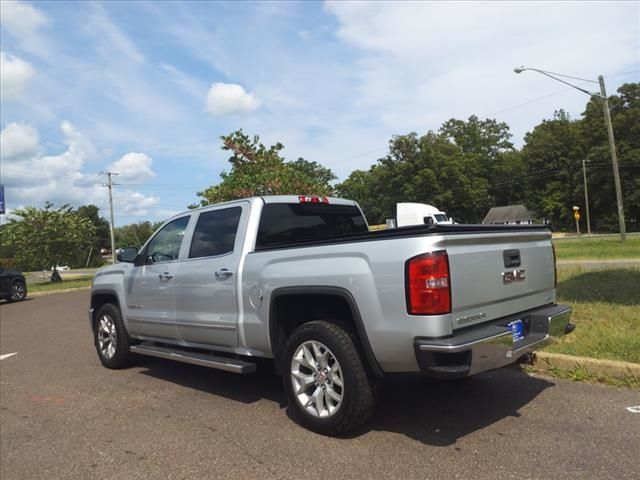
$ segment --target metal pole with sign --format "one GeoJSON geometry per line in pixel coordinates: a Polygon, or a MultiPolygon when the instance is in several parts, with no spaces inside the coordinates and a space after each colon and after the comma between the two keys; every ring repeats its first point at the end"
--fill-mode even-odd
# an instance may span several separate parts
{"type": "Polygon", "coordinates": [[[5,214],[5,198],[4,185],[0,184],[0,214],[5,214]]]}
{"type": "Polygon", "coordinates": [[[574,206],[573,208],[574,212],[574,217],[576,224],[576,230],[578,235],[580,235],[581,232],[580,231],[579,223],[580,217],[580,210],[578,206],[574,206]]]}

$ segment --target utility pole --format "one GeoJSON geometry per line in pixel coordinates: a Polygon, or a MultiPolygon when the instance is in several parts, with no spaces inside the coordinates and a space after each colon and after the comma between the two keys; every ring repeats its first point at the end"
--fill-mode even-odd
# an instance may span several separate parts
{"type": "Polygon", "coordinates": [[[537,72],[550,78],[567,85],[592,97],[602,100],[606,127],[607,129],[613,170],[618,212],[621,242],[626,241],[626,230],[625,226],[623,202],[617,157],[616,152],[614,135],[611,120],[610,111],[603,76],[598,76],[598,81],[576,77],[534,68],[528,68],[522,66],[514,68],[516,75],[528,70],[537,72]],[[597,84],[599,84],[600,89],[600,93],[592,92],[571,83],[559,77],[597,84]]]}
{"type": "Polygon", "coordinates": [[[586,168],[585,164],[586,160],[582,159],[582,164],[584,184],[585,202],[586,212],[587,232],[589,235],[591,234],[590,221],[589,205],[588,192],[586,172],[586,168]]]}
{"type": "Polygon", "coordinates": [[[112,263],[116,263],[116,256],[114,234],[114,220],[113,201],[112,190],[113,186],[112,177],[118,175],[118,173],[110,172],[105,172],[108,178],[108,183],[105,185],[108,187],[109,193],[110,220],[110,237],[111,243],[112,263]]]}
{"type": "Polygon", "coordinates": [[[614,178],[620,229],[621,241],[626,241],[626,230],[625,226],[623,202],[617,157],[615,145],[614,133],[612,127],[610,112],[603,76],[601,74],[598,78],[600,89],[600,95],[603,103],[603,107],[606,127],[607,127],[614,178]]]}

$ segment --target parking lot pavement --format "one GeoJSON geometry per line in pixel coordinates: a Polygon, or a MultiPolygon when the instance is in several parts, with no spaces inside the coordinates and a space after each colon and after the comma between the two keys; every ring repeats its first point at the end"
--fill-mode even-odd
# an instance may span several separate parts
{"type": "Polygon", "coordinates": [[[18,353],[0,360],[0,475],[1,479],[94,479],[321,478],[326,479],[373,478],[432,479],[453,478],[616,478],[639,478],[640,413],[628,412],[627,407],[640,405],[640,392],[526,375],[513,367],[456,383],[424,382],[414,377],[387,379],[377,413],[367,426],[344,440],[325,437],[304,430],[288,418],[279,379],[265,368],[253,375],[241,376],[158,359],[140,358],[134,367],[117,372],[102,368],[94,352],[86,315],[89,291],[34,298],[22,303],[0,305],[0,354],[18,353]]]}

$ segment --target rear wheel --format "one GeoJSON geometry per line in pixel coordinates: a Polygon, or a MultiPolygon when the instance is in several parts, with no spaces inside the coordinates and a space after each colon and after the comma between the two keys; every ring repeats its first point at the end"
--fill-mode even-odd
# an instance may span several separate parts
{"type": "Polygon", "coordinates": [[[94,333],[94,341],[97,352],[103,366],[112,369],[118,369],[128,366],[131,356],[129,339],[123,322],[119,308],[115,305],[108,303],[99,308],[95,318],[94,333]]]}
{"type": "Polygon", "coordinates": [[[343,434],[364,423],[373,413],[376,381],[369,373],[356,344],[354,334],[346,328],[327,321],[313,321],[302,325],[295,330],[288,340],[285,350],[284,364],[288,368],[283,373],[285,387],[293,417],[307,428],[322,434],[331,435],[343,434]]]}
{"type": "Polygon", "coordinates": [[[16,280],[11,284],[10,288],[8,300],[11,302],[15,302],[24,300],[26,298],[27,292],[26,286],[24,282],[20,280],[16,280]]]}

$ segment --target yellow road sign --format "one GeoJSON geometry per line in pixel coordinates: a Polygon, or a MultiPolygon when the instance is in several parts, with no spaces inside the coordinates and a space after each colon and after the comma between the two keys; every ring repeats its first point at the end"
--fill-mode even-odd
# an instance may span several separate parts
{"type": "Polygon", "coordinates": [[[576,221],[579,221],[580,219],[580,213],[577,209],[575,212],[574,210],[574,217],[576,221]]]}

